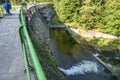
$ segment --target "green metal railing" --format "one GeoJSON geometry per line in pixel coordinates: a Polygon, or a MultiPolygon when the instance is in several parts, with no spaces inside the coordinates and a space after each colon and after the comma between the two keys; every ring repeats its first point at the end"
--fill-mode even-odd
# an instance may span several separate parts
{"type": "Polygon", "coordinates": [[[27,78],[29,80],[31,80],[30,72],[28,59],[25,46],[25,38],[29,49],[32,60],[35,70],[38,80],[47,80],[45,76],[44,72],[41,66],[36,53],[31,40],[26,27],[26,22],[25,24],[23,12],[24,11],[20,10],[19,19],[20,19],[21,27],[20,26],[19,31],[21,42],[23,52],[25,63],[26,72],[27,78]]]}

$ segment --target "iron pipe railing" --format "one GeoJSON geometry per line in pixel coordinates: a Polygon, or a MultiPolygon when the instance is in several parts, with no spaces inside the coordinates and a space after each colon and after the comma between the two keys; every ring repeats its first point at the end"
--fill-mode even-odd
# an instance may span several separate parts
{"type": "MultiPolygon", "coordinates": [[[[26,24],[24,20],[24,15],[23,15],[23,11],[22,10],[20,10],[20,15],[19,14],[20,24],[21,24],[21,26],[19,30],[19,32],[21,32],[20,35],[21,39],[23,34],[24,35],[27,42],[28,47],[30,52],[30,55],[31,55],[32,60],[38,80],[47,80],[41,65],[39,61],[39,60],[36,53],[31,40],[27,30],[26,24]],[[22,32],[21,31],[22,31],[22,32]]],[[[24,52],[26,53],[24,49],[26,48],[24,46],[23,44],[21,44],[23,49],[23,54],[24,52]]],[[[28,71],[29,73],[27,73],[27,77],[29,77],[30,72],[29,72],[29,68],[28,71]]],[[[23,40],[20,41],[25,44],[25,41],[23,40]]],[[[29,66],[27,65],[28,62],[24,64],[26,64],[26,66],[29,66]]],[[[26,67],[26,68],[28,68],[26,67]]],[[[27,57],[27,56],[26,56],[27,57]]]]}
{"type": "Polygon", "coordinates": [[[23,53],[25,65],[25,70],[27,78],[27,80],[31,80],[30,73],[29,65],[27,56],[26,49],[24,41],[24,36],[22,35],[23,31],[22,29],[23,29],[22,25],[19,29],[19,32],[21,43],[23,53]]]}

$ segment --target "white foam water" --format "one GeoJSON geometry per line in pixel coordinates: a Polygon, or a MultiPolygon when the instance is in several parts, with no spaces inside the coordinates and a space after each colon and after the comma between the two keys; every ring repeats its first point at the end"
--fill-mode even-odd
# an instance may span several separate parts
{"type": "Polygon", "coordinates": [[[98,73],[99,69],[97,68],[99,67],[95,62],[91,61],[84,61],[86,60],[83,61],[80,63],[71,67],[72,68],[66,69],[65,69],[58,67],[60,71],[61,70],[64,74],[68,75],[72,75],[83,74],[91,72],[98,73]]]}
{"type": "Polygon", "coordinates": [[[96,57],[99,56],[99,53],[95,53],[97,54],[94,54],[92,55],[96,57]]]}

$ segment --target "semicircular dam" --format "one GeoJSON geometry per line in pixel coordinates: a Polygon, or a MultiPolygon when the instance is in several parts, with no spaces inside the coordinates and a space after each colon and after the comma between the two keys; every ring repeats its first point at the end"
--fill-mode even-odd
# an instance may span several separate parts
{"type": "MultiPolygon", "coordinates": [[[[31,38],[38,56],[43,69],[47,78],[47,80],[114,80],[112,77],[112,73],[103,66],[103,65],[92,55],[97,53],[97,50],[96,50],[83,40],[80,38],[76,37],[77,35],[72,31],[68,28],[63,28],[61,29],[56,27],[52,29],[50,26],[55,26],[53,25],[48,25],[50,24],[49,22],[52,16],[53,15],[49,15],[49,17],[45,17],[50,13],[51,13],[54,15],[56,13],[52,13],[50,9],[48,12],[47,8],[52,9],[51,4],[49,5],[39,5],[31,7],[28,11],[27,27],[31,38]]],[[[59,24],[58,27],[60,27],[59,24]]]]}

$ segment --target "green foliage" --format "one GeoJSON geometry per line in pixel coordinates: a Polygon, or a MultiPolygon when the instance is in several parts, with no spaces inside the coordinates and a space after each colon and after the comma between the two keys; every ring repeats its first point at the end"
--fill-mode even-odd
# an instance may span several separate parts
{"type": "Polygon", "coordinates": [[[70,26],[71,28],[75,28],[75,29],[79,28],[77,24],[76,23],[72,23],[75,24],[70,26]]]}
{"type": "Polygon", "coordinates": [[[119,8],[120,10],[120,1],[118,0],[111,0],[113,1],[106,2],[106,4],[104,6],[105,10],[104,8],[104,12],[103,10],[100,16],[99,15],[100,19],[101,20],[97,21],[105,26],[99,26],[99,27],[103,33],[104,32],[108,33],[118,36],[120,36],[120,22],[119,24],[120,20],[120,13],[119,15],[120,11],[119,8]]]}
{"type": "Polygon", "coordinates": [[[3,17],[3,9],[1,4],[0,7],[0,18],[3,17]]]}
{"type": "Polygon", "coordinates": [[[52,24],[61,24],[62,22],[57,18],[59,17],[54,17],[56,18],[52,18],[51,23],[52,24]]]}
{"type": "Polygon", "coordinates": [[[51,2],[53,0],[35,0],[38,2],[51,2]]]}
{"type": "Polygon", "coordinates": [[[76,22],[77,24],[82,23],[83,26],[84,24],[84,28],[87,29],[98,29],[102,32],[108,33],[111,34],[118,36],[120,36],[120,0],[53,0],[55,9],[57,14],[62,22],[76,22]]]}
{"type": "Polygon", "coordinates": [[[52,0],[54,1],[54,5],[55,9],[56,10],[59,17],[61,21],[66,22],[71,22],[75,20],[76,20],[76,19],[78,15],[79,11],[78,7],[80,6],[80,0],[52,0]]]}
{"type": "Polygon", "coordinates": [[[92,37],[94,38],[88,38],[84,39],[88,42],[89,42],[89,44],[95,47],[101,49],[99,50],[105,51],[112,52],[117,55],[120,56],[120,45],[119,47],[120,43],[120,39],[113,40],[109,39],[98,38],[92,37]]]}

